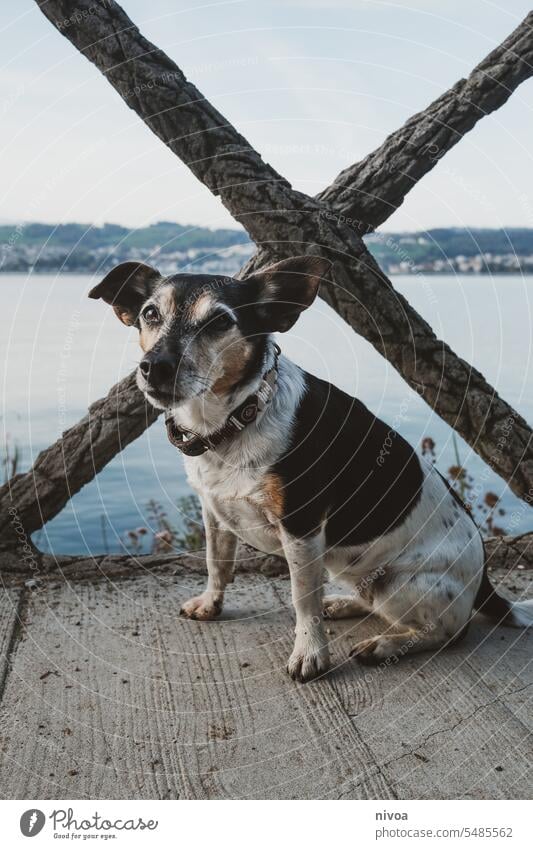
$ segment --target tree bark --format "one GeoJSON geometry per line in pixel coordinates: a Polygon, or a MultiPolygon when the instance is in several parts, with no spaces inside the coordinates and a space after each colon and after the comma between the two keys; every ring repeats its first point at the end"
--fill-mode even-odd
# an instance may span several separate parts
{"type": "Polygon", "coordinates": [[[111,389],[106,397],[95,402],[84,417],[51,446],[40,453],[32,469],[26,473],[17,475],[0,488],[0,548],[7,548],[30,542],[28,536],[61,511],[73,495],[87,483],[118,453],[141,434],[157,418],[159,411],[148,405],[136,385],[134,375],[130,375],[111,389]]]}
{"type": "MultiPolygon", "coordinates": [[[[533,443],[531,430],[522,417],[500,398],[479,372],[454,354],[445,343],[437,339],[430,327],[393,287],[364,246],[358,233],[324,204],[291,189],[290,184],[272,169],[188,81],[173,62],[144,38],[116,3],[95,4],[93,0],[80,0],[70,21],[65,20],[72,6],[65,0],[50,0],[39,4],[44,14],[104,73],[118,92],[161,139],[188,164],[195,174],[213,191],[262,248],[261,260],[307,251],[324,254],[334,261],[334,280],[325,282],[322,294],[341,316],[395,366],[410,385],[504,478],[515,493],[530,502],[533,495],[533,443]]],[[[48,519],[62,500],[49,490],[46,504],[41,498],[40,521],[48,519]]]]}
{"type": "Polygon", "coordinates": [[[233,217],[243,225],[254,240],[260,242],[266,233],[276,232],[281,236],[286,231],[288,215],[294,210],[316,205],[307,196],[292,189],[288,181],[275,171],[187,79],[179,67],[162,51],[145,38],[120,6],[111,0],[99,4],[93,0],[76,0],[75,9],[71,0],[36,0],[42,12],[61,33],[90,61],[98,68],[125,102],[147,125],[189,168],[195,176],[220,198],[233,217]]]}
{"type": "Polygon", "coordinates": [[[475,67],[467,79],[461,79],[423,111],[413,116],[398,130],[389,136],[380,147],[361,161],[342,171],[332,184],[316,197],[335,208],[338,214],[352,219],[361,233],[371,232],[390,217],[403,202],[407,194],[425,174],[483,118],[504,104],[516,88],[533,74],[533,12],[530,12],[508,38],[475,67]]]}
{"type": "MultiPolygon", "coordinates": [[[[47,555],[36,552],[35,560],[31,565],[28,561],[14,555],[13,551],[1,551],[0,556],[0,575],[3,579],[11,577],[17,580],[33,578],[37,580],[49,577],[57,579],[59,574],[64,580],[89,579],[106,577],[110,580],[136,572],[143,573],[162,570],[174,571],[177,565],[183,565],[192,573],[206,574],[204,552],[145,555],[141,557],[127,554],[97,555],[89,557],[81,555],[47,555]]],[[[502,570],[513,573],[519,567],[533,571],[533,532],[515,537],[508,536],[488,538],[485,542],[487,564],[490,570],[502,570]]],[[[283,559],[272,555],[263,555],[250,549],[246,546],[237,548],[236,573],[256,572],[272,577],[288,574],[287,564],[283,559]]]]}
{"type": "Polygon", "coordinates": [[[533,533],[527,533],[522,535],[514,537],[510,536],[496,537],[491,538],[485,541],[485,547],[487,563],[490,568],[502,568],[510,570],[520,566],[526,568],[533,569],[533,533]]]}

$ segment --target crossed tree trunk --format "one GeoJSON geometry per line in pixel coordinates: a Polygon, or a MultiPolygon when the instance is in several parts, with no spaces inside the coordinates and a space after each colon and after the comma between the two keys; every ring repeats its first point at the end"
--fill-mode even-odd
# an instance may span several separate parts
{"type": "MultiPolygon", "coordinates": [[[[505,480],[512,491],[529,504],[533,503],[533,444],[531,428],[472,365],[457,356],[395,288],[366,249],[361,237],[383,223],[400,206],[409,190],[484,116],[503,104],[519,84],[533,74],[533,12],[464,79],[411,119],[362,161],[344,170],[330,186],[314,198],[293,189],[198,91],[170,58],[144,38],[119,5],[109,0],[35,0],[43,13],[104,75],[126,103],[217,197],[246,229],[259,251],[241,271],[241,277],[265,263],[296,253],[323,254],[333,261],[331,279],[322,285],[321,295],[354,330],[366,338],[426,401],[505,480]]],[[[17,476],[0,490],[0,527],[5,542],[12,536],[8,509],[14,505],[28,534],[53,517],[108,461],[156,419],[156,412],[148,409],[130,376],[113,388],[107,397],[93,405],[85,418],[39,456],[31,471],[17,476]]],[[[519,550],[523,553],[532,541],[522,536],[519,550]]]]}

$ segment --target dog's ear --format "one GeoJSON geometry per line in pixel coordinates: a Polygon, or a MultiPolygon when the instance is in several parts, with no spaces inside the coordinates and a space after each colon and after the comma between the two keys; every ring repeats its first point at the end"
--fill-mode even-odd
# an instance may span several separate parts
{"type": "Polygon", "coordinates": [[[304,255],[283,260],[261,271],[250,275],[244,282],[256,284],[256,302],[255,311],[265,332],[285,332],[293,326],[302,311],[309,307],[315,300],[321,280],[330,271],[331,261],[321,257],[304,255]]]}
{"type": "Polygon", "coordinates": [[[88,297],[95,299],[100,298],[112,306],[119,319],[126,325],[132,325],[136,323],[142,305],[150,296],[162,278],[157,270],[145,264],[137,262],[124,262],[112,269],[100,283],[90,291],[88,297]]]}

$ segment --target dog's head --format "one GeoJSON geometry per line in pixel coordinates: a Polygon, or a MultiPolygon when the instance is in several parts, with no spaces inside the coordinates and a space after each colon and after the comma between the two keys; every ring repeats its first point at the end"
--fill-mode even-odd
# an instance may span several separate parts
{"type": "Polygon", "coordinates": [[[101,298],[110,305],[123,323],[136,326],[140,333],[140,344],[144,354],[138,368],[137,379],[140,388],[155,407],[164,408],[210,392],[222,396],[230,392],[262,367],[268,334],[291,328],[302,311],[311,305],[316,296],[320,281],[330,267],[330,262],[319,257],[303,256],[282,261],[241,281],[233,278],[207,275],[179,274],[166,277],[150,266],[135,262],[122,263],[111,271],[88,295],[92,298],[101,298]]]}

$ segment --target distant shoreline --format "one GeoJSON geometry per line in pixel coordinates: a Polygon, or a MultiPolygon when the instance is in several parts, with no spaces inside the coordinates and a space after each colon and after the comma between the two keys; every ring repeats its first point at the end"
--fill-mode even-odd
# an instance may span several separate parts
{"type": "MultiPolygon", "coordinates": [[[[41,274],[106,274],[113,266],[126,261],[142,262],[156,266],[163,274],[196,273],[233,276],[251,257],[257,248],[244,230],[214,229],[181,225],[175,222],[162,221],[132,230],[116,224],[97,226],[72,222],[55,225],[32,222],[22,222],[15,226],[0,226],[0,273],[41,274]]],[[[414,232],[391,232],[378,230],[364,236],[364,242],[382,270],[388,275],[431,276],[435,275],[512,276],[533,273],[533,228],[488,229],[484,228],[451,228],[414,232]]]]}

